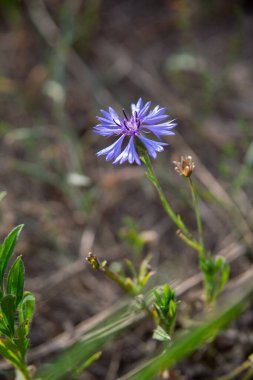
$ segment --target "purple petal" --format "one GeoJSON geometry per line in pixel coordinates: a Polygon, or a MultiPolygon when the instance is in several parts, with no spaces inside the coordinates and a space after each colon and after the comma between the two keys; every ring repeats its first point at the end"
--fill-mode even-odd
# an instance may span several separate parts
{"type": "Polygon", "coordinates": [[[112,144],[106,148],[97,152],[97,156],[106,155],[106,159],[107,161],[115,158],[120,155],[122,143],[125,136],[123,134],[122,136],[112,144]]]}
{"type": "Polygon", "coordinates": [[[149,114],[142,120],[146,122],[153,121],[153,119],[155,119],[159,117],[161,117],[161,121],[164,118],[169,117],[168,115],[164,115],[165,109],[166,108],[159,108],[159,106],[156,106],[153,110],[149,112],[149,114]]]}
{"type": "Polygon", "coordinates": [[[112,119],[108,119],[101,117],[97,117],[98,120],[103,124],[115,124],[115,123],[112,119]]]}
{"type": "Polygon", "coordinates": [[[141,119],[142,117],[143,119],[146,114],[151,104],[151,101],[148,102],[143,106],[138,113],[138,117],[141,119]]]}
{"type": "Polygon", "coordinates": [[[111,107],[109,107],[109,112],[111,116],[112,120],[114,120],[118,122],[120,122],[120,118],[115,110],[111,107]]]}
{"type": "Polygon", "coordinates": [[[105,125],[99,124],[95,126],[93,130],[94,130],[94,134],[95,133],[102,136],[108,136],[117,135],[122,132],[121,128],[115,125],[105,125]]]}
{"type": "Polygon", "coordinates": [[[150,124],[154,124],[159,123],[165,119],[168,118],[168,115],[157,115],[159,116],[154,116],[152,117],[146,116],[143,120],[144,123],[150,124]]]}
{"type": "Polygon", "coordinates": [[[147,126],[146,128],[147,130],[146,132],[143,128],[142,131],[143,133],[147,133],[152,132],[157,138],[161,139],[162,136],[175,135],[175,133],[165,128],[163,129],[156,129],[155,127],[151,127],[147,126]]]}
{"type": "Polygon", "coordinates": [[[174,120],[170,120],[172,121],[169,121],[165,123],[158,124],[154,123],[151,125],[145,125],[144,123],[143,127],[146,128],[152,128],[154,127],[158,129],[156,130],[167,128],[169,131],[169,129],[173,129],[178,124],[174,123],[174,120]]]}
{"type": "Polygon", "coordinates": [[[159,142],[143,137],[145,136],[139,135],[138,138],[140,139],[147,149],[150,156],[151,156],[154,158],[158,157],[156,152],[161,152],[165,149],[162,147],[168,145],[167,143],[159,142]]]}
{"type": "Polygon", "coordinates": [[[112,120],[110,113],[102,109],[100,111],[105,118],[109,120],[112,120]]]}
{"type": "Polygon", "coordinates": [[[153,134],[159,138],[162,136],[169,135],[174,135],[175,133],[171,131],[176,125],[177,124],[172,122],[174,121],[169,121],[169,122],[162,124],[144,125],[142,126],[142,130],[145,134],[148,131],[152,132],[153,134]]]}
{"type": "Polygon", "coordinates": [[[141,165],[141,163],[138,155],[135,148],[134,143],[134,136],[131,136],[129,141],[127,145],[123,151],[121,153],[115,160],[113,163],[114,164],[121,164],[127,161],[131,164],[132,164],[135,162],[139,165],[141,165]]]}
{"type": "Polygon", "coordinates": [[[136,104],[132,103],[131,105],[132,115],[136,114],[135,113],[135,112],[139,113],[139,112],[142,107],[143,103],[142,98],[139,98],[139,99],[136,104]]]}

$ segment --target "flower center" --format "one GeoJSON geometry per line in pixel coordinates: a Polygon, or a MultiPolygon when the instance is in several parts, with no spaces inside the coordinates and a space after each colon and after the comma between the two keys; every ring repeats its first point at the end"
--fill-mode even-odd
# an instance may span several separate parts
{"type": "Polygon", "coordinates": [[[123,110],[124,118],[122,124],[124,134],[133,135],[137,133],[140,127],[141,123],[139,118],[137,112],[132,116],[129,119],[124,109],[123,110]]]}

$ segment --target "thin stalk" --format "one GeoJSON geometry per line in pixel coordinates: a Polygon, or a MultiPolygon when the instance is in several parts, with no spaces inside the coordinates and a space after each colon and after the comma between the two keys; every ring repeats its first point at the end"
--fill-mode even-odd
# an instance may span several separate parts
{"type": "Polygon", "coordinates": [[[178,230],[177,233],[178,237],[186,243],[186,244],[194,249],[200,253],[201,253],[202,249],[202,248],[198,242],[193,239],[194,240],[192,240],[183,234],[181,230],[178,230]]]}
{"type": "Polygon", "coordinates": [[[147,175],[156,188],[158,192],[162,205],[164,209],[168,214],[174,223],[175,223],[182,233],[181,235],[179,232],[179,236],[184,240],[186,244],[192,247],[201,253],[202,251],[202,246],[194,239],[186,226],[182,220],[172,209],[163,191],[154,171],[149,157],[148,154],[143,152],[144,153],[140,156],[147,169],[147,175]]]}
{"type": "Polygon", "coordinates": [[[191,177],[189,175],[188,179],[191,192],[193,201],[193,203],[195,214],[197,225],[198,235],[199,239],[199,243],[201,247],[200,254],[200,259],[204,259],[206,255],[205,252],[204,242],[203,235],[203,229],[202,222],[199,209],[198,195],[197,190],[195,186],[192,181],[191,177]]]}

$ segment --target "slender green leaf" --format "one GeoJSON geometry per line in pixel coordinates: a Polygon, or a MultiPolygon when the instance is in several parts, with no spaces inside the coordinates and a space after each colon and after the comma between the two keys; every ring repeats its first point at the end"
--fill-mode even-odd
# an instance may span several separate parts
{"type": "Polygon", "coordinates": [[[8,296],[4,296],[1,302],[1,309],[2,313],[3,321],[9,333],[9,337],[13,337],[14,335],[15,316],[16,308],[16,297],[12,295],[6,295],[8,296]]]}
{"type": "Polygon", "coordinates": [[[10,270],[8,275],[7,286],[7,293],[16,296],[16,306],[20,303],[23,298],[24,290],[24,266],[22,261],[21,256],[19,256],[14,263],[10,270]]]}
{"type": "Polygon", "coordinates": [[[11,257],[18,237],[23,227],[23,225],[18,225],[20,226],[15,227],[6,238],[3,243],[0,247],[0,286],[3,290],[3,279],[5,270],[11,257]]]}
{"type": "Polygon", "coordinates": [[[87,368],[91,366],[93,362],[99,359],[102,353],[100,350],[99,352],[97,352],[85,361],[80,367],[76,369],[75,374],[79,377],[87,368]]]}
{"type": "Polygon", "coordinates": [[[8,329],[7,329],[5,324],[2,319],[2,312],[0,315],[0,335],[8,336],[9,334],[9,333],[8,329]]]}

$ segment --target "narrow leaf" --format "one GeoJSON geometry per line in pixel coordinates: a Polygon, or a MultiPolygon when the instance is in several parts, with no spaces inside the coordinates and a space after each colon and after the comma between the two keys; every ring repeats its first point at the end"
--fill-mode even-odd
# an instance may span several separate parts
{"type": "Polygon", "coordinates": [[[10,335],[9,334],[9,333],[8,329],[7,329],[5,324],[2,319],[2,317],[3,319],[2,314],[0,314],[0,334],[6,336],[10,335]]]}
{"type": "Polygon", "coordinates": [[[100,350],[99,352],[97,352],[85,361],[80,367],[76,369],[76,375],[79,376],[89,367],[90,367],[93,362],[99,359],[102,353],[100,350]]]}
{"type": "Polygon", "coordinates": [[[20,303],[23,298],[24,290],[24,266],[22,261],[21,256],[19,256],[14,263],[9,272],[7,283],[7,293],[16,296],[16,307],[20,303]]]}
{"type": "Polygon", "coordinates": [[[18,225],[20,226],[15,227],[6,238],[3,243],[0,247],[0,285],[2,289],[3,287],[3,279],[5,270],[8,263],[11,257],[18,237],[23,227],[23,225],[18,225]]]}

